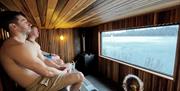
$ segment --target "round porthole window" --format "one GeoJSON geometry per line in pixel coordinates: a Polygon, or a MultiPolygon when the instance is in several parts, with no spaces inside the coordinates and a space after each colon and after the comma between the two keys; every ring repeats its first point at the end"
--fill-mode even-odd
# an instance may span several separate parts
{"type": "Polygon", "coordinates": [[[144,87],[143,89],[143,83],[140,78],[132,74],[127,75],[124,79],[123,84],[124,91],[143,91],[144,87]]]}

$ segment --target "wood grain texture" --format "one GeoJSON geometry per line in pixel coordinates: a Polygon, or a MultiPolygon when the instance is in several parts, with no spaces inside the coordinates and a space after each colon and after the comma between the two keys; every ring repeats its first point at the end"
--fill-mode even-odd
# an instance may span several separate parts
{"type": "MultiPolygon", "coordinates": [[[[99,73],[116,82],[119,84],[119,89],[123,90],[122,89],[122,83],[125,76],[129,74],[133,74],[136,75],[141,78],[144,83],[144,91],[180,91],[180,61],[179,57],[180,47],[178,46],[177,51],[176,57],[177,63],[176,63],[174,80],[170,80],[141,70],[135,69],[137,68],[130,67],[109,59],[104,58],[100,56],[99,56],[98,60],[99,62],[99,73]]],[[[174,7],[168,8],[140,15],[119,20],[112,22],[105,23],[94,27],[87,28],[84,30],[90,30],[88,31],[87,32],[88,36],[94,36],[90,38],[86,41],[92,41],[85,46],[91,49],[88,49],[89,52],[93,52],[93,50],[99,50],[99,52],[96,54],[100,54],[100,50],[101,49],[96,49],[101,47],[100,46],[98,42],[100,42],[100,38],[98,35],[100,32],[105,31],[119,30],[129,28],[140,27],[152,25],[163,24],[174,23],[179,22],[180,24],[180,6],[176,6],[174,7]],[[91,33],[88,32],[91,31],[91,33]]],[[[180,43],[178,40],[178,45],[179,45],[180,45],[180,43]]],[[[180,38],[178,39],[179,41],[180,39],[180,38]]]]}
{"type": "MultiPolygon", "coordinates": [[[[52,29],[65,28],[69,28],[86,27],[93,26],[107,22],[125,18],[136,15],[143,14],[156,10],[160,10],[161,9],[178,5],[180,5],[180,0],[0,0],[0,5],[4,5],[7,9],[12,10],[19,11],[23,12],[32,23],[37,25],[42,29],[52,29]]],[[[175,12],[169,12],[173,14],[175,12]]]]}
{"type": "Polygon", "coordinates": [[[1,78],[0,79],[0,91],[3,91],[3,88],[1,78]]]}
{"type": "Polygon", "coordinates": [[[59,55],[65,62],[72,62],[72,61],[75,56],[74,51],[75,44],[74,46],[74,34],[73,29],[56,29],[48,30],[44,29],[40,31],[40,35],[38,39],[38,41],[40,45],[42,50],[52,53],[55,53],[59,55]],[[62,35],[64,36],[64,40],[60,40],[60,36],[62,35]]]}

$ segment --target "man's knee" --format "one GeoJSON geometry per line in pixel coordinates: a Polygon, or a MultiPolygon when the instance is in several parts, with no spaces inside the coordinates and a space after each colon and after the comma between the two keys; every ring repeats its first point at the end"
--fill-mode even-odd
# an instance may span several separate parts
{"type": "Polygon", "coordinates": [[[82,83],[84,79],[84,76],[82,72],[78,72],[77,74],[78,76],[78,78],[82,83]]]}

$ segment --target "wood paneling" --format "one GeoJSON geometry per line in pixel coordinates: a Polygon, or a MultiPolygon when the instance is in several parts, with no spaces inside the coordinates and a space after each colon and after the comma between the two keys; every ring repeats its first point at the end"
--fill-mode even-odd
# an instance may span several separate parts
{"type": "MultiPolygon", "coordinates": [[[[170,80],[141,70],[128,66],[122,64],[112,60],[104,58],[99,56],[98,60],[99,62],[99,73],[116,82],[119,84],[119,89],[122,90],[122,83],[125,76],[129,74],[134,74],[140,77],[144,83],[144,91],[180,91],[180,65],[179,54],[180,50],[179,45],[177,51],[177,56],[176,58],[177,62],[174,80],[170,80]]],[[[98,33],[102,31],[110,31],[120,29],[118,30],[129,28],[139,27],[153,25],[170,23],[174,23],[179,22],[180,24],[180,6],[176,6],[174,7],[168,8],[152,12],[123,19],[112,22],[102,24],[94,27],[86,28],[87,32],[89,38],[90,39],[86,40],[90,42],[85,46],[90,48],[88,52],[92,52],[92,50],[100,50],[96,48],[101,45],[98,45],[100,40],[98,36],[98,33]],[[91,33],[88,32],[91,31],[91,33]],[[92,36],[94,37],[89,37],[92,36]]]]}
{"type": "Polygon", "coordinates": [[[3,88],[1,78],[0,79],[0,91],[3,91],[3,88]]]}
{"type": "Polygon", "coordinates": [[[74,40],[74,31],[71,29],[62,29],[46,30],[44,29],[40,31],[40,35],[38,39],[38,41],[40,45],[42,50],[52,53],[56,53],[56,54],[60,55],[61,58],[66,62],[71,62],[73,59],[75,55],[74,48],[75,47],[74,42],[75,38],[74,40]],[[64,40],[60,40],[60,36],[62,35],[64,36],[64,40]]]}
{"type": "Polygon", "coordinates": [[[3,41],[9,37],[9,33],[5,31],[4,32],[1,28],[0,31],[0,47],[3,43],[3,41]]]}
{"type": "Polygon", "coordinates": [[[177,5],[180,5],[180,0],[0,0],[0,5],[4,6],[10,10],[21,11],[25,14],[32,23],[37,25],[41,28],[46,29],[69,28],[93,26],[114,20],[121,19],[132,16],[136,15],[150,12],[154,10],[157,10],[177,5]]]}

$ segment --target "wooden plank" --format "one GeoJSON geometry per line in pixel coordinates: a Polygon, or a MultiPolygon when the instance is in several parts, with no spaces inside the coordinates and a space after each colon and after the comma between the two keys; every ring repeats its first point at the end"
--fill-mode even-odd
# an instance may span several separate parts
{"type": "Polygon", "coordinates": [[[10,10],[14,11],[18,11],[20,9],[18,7],[14,5],[14,3],[10,0],[0,0],[0,4],[1,3],[5,6],[10,10]]]}
{"type": "MultiPolygon", "coordinates": [[[[85,26],[93,24],[92,25],[97,25],[97,24],[100,24],[102,21],[101,20],[103,20],[104,22],[109,22],[109,21],[116,20],[116,19],[126,18],[127,17],[133,16],[138,14],[146,13],[152,11],[152,10],[157,10],[159,7],[160,9],[164,7],[165,8],[165,7],[170,7],[171,5],[173,6],[173,5],[178,4],[180,1],[175,1],[170,3],[169,2],[161,1],[158,2],[158,1],[154,1],[152,2],[152,1],[149,1],[149,2],[133,2],[134,4],[131,3],[128,3],[128,5],[125,6],[123,5],[122,7],[121,5],[118,5],[118,7],[114,7],[108,10],[106,10],[106,12],[99,13],[99,14],[98,13],[94,13],[94,16],[101,16],[101,17],[95,17],[95,18],[92,18],[93,16],[88,16],[88,17],[85,17],[85,15],[84,16],[85,18],[82,18],[86,20],[82,20],[82,19],[77,20],[78,22],[75,22],[75,24],[78,24],[79,21],[79,25],[82,25],[82,23],[84,23],[87,22],[87,24],[85,24],[85,26]],[[90,21],[96,21],[96,20],[100,20],[99,23],[97,22],[96,23],[91,23],[91,24],[89,24],[88,22],[90,22],[90,21]],[[134,5],[139,7],[135,7],[131,9],[128,9],[128,7],[131,7],[132,5],[134,5]],[[156,3],[164,3],[164,4],[162,4],[162,6],[159,6],[159,4],[156,3]],[[147,6],[151,6],[151,7],[147,7],[147,6]],[[139,8],[142,7],[142,9],[139,8]],[[91,17],[91,18],[88,18],[88,17],[91,17]],[[85,18],[88,18],[88,19],[85,19],[85,18]],[[140,5],[141,3],[142,5],[140,5]],[[114,10],[116,10],[115,12],[114,10]],[[126,10],[125,12],[124,10],[126,10]],[[165,5],[168,4],[168,5],[165,5]],[[110,12],[108,13],[108,12],[110,12]],[[132,5],[131,4],[132,4],[132,5]],[[157,5],[156,4],[157,4],[157,5]],[[139,6],[138,5],[139,5],[139,6]],[[145,8],[146,7],[146,8],[145,8]],[[98,15],[97,14],[98,14],[98,15]],[[83,22],[82,21],[83,21],[83,22]],[[85,21],[85,22],[84,22],[85,21]]],[[[77,27],[78,25],[76,25],[77,27]]],[[[127,2],[126,3],[127,3],[127,2]]],[[[102,11],[102,10],[101,10],[102,11]]]]}
{"type": "MultiPolygon", "coordinates": [[[[111,11],[112,9],[113,8],[116,6],[119,6],[120,4],[129,3],[131,2],[126,2],[126,0],[124,0],[120,2],[118,1],[120,0],[110,0],[106,1],[100,4],[94,8],[89,11],[81,17],[75,21],[74,21],[77,26],[79,22],[79,25],[85,21],[89,21],[91,18],[92,20],[95,15],[98,19],[99,18],[101,17],[97,14],[99,14],[103,13],[102,16],[104,13],[102,12],[113,12],[111,11]],[[109,10],[110,8],[111,10],[109,10]]],[[[109,13],[112,14],[114,13],[109,13]]]]}
{"type": "Polygon", "coordinates": [[[75,14],[73,13],[78,13],[74,11],[77,10],[78,7],[82,7],[80,6],[86,2],[86,0],[79,0],[76,2],[75,3],[68,11],[65,12],[67,12],[66,15],[65,14],[62,18],[61,16],[61,20],[55,23],[55,25],[59,24],[59,23],[67,21],[67,20],[64,19],[69,18],[70,18],[70,14],[72,16],[75,14]]]}
{"type": "Polygon", "coordinates": [[[36,0],[38,12],[39,12],[39,16],[41,21],[41,25],[44,26],[45,26],[46,16],[47,9],[47,5],[48,1],[46,0],[36,0]]]}
{"type": "Polygon", "coordinates": [[[58,2],[58,0],[48,0],[47,11],[46,16],[46,20],[45,27],[48,27],[49,24],[51,20],[50,20],[53,15],[54,12],[57,4],[58,2]]]}
{"type": "Polygon", "coordinates": [[[28,13],[30,12],[28,8],[29,7],[25,7],[27,6],[26,3],[21,0],[11,0],[11,2],[14,2],[14,5],[17,6],[20,11],[25,14],[27,19],[32,23],[36,24],[36,23],[34,19],[31,14],[32,13],[28,13]]]}
{"type": "Polygon", "coordinates": [[[72,10],[72,7],[79,1],[77,0],[69,0],[66,5],[63,9],[61,13],[59,14],[57,19],[54,21],[53,25],[54,27],[54,23],[55,24],[61,20],[63,16],[64,17],[67,13],[67,11],[68,13],[71,8],[72,10]]]}
{"type": "MultiPolygon", "coordinates": [[[[115,5],[113,2],[113,5],[110,5],[114,7],[108,9],[108,8],[103,10],[105,10],[106,10],[106,11],[96,13],[95,16],[100,16],[102,17],[97,17],[91,18],[92,16],[90,18],[90,15],[88,20],[86,20],[87,24],[89,21],[99,20],[101,20],[99,22],[101,22],[102,19],[103,21],[104,21],[108,19],[114,20],[116,19],[112,19],[116,16],[121,16],[122,14],[123,16],[124,12],[132,12],[127,10],[132,10],[129,8],[133,7],[130,5],[134,5],[139,4],[139,1],[135,1],[127,2],[126,1],[123,3],[124,2],[118,3],[115,2],[115,5]],[[126,11],[124,11],[125,9],[126,11]],[[120,13],[121,15],[119,15],[120,13]],[[102,18],[100,19],[98,18],[102,18]]],[[[95,21],[96,23],[92,23],[92,24],[96,24],[97,23],[97,21],[95,21]]],[[[140,5],[142,3],[144,5],[142,1],[141,3],[140,1],[140,5]]],[[[132,8],[134,9],[138,8],[136,7],[137,8],[132,8]]],[[[100,10],[102,11],[102,10],[104,9],[100,10]]],[[[80,19],[79,21],[81,21],[80,19]]]]}
{"type": "Polygon", "coordinates": [[[54,25],[53,24],[57,19],[65,6],[67,4],[68,0],[58,0],[55,11],[54,11],[51,19],[49,24],[47,28],[54,28],[54,25]]]}
{"type": "Polygon", "coordinates": [[[38,27],[41,27],[41,23],[39,13],[37,7],[37,5],[36,0],[26,0],[26,2],[24,3],[26,3],[28,8],[29,8],[31,14],[35,20],[36,23],[38,27]]]}
{"type": "Polygon", "coordinates": [[[3,91],[3,87],[2,80],[1,79],[3,78],[0,78],[0,91],[3,91]]]}
{"type": "Polygon", "coordinates": [[[63,26],[63,22],[65,24],[67,21],[68,23],[70,19],[71,19],[85,9],[97,0],[81,0],[83,1],[79,0],[73,7],[66,15],[67,16],[65,16],[61,19],[62,20],[58,22],[54,25],[57,26],[63,26]]]}

